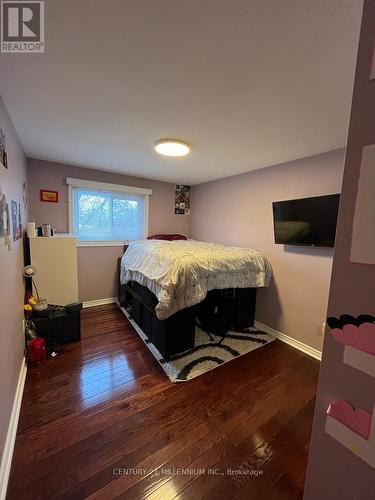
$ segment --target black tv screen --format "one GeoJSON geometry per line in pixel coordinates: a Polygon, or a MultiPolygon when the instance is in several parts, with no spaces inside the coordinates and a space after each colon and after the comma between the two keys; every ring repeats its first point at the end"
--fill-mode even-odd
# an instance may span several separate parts
{"type": "Polygon", "coordinates": [[[340,194],[327,195],[301,199],[273,202],[273,211],[275,243],[289,245],[301,245],[330,247],[334,247],[340,194]]]}

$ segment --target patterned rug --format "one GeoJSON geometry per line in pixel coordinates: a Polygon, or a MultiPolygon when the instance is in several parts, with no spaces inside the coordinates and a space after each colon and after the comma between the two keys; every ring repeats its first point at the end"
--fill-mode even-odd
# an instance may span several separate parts
{"type": "Polygon", "coordinates": [[[221,342],[222,337],[213,335],[214,341],[210,340],[209,335],[197,326],[195,336],[195,347],[188,351],[172,356],[167,362],[137,324],[129,316],[126,310],[122,307],[121,309],[133,327],[159,363],[172,382],[185,382],[198,376],[238,357],[248,353],[274,340],[274,337],[253,327],[248,328],[247,330],[241,333],[237,332],[228,332],[225,337],[224,341],[221,342]]]}

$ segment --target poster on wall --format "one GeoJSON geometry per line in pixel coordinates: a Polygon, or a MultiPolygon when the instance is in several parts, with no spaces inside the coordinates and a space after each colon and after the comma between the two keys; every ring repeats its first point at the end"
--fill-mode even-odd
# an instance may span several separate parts
{"type": "Polygon", "coordinates": [[[176,185],[175,190],[175,215],[190,215],[190,186],[184,185],[176,185]]]}
{"type": "Polygon", "coordinates": [[[23,206],[26,212],[28,204],[27,188],[26,183],[24,180],[22,188],[23,194],[23,206]]]}
{"type": "Polygon", "coordinates": [[[53,190],[46,190],[42,189],[41,191],[40,189],[40,201],[43,202],[54,203],[58,203],[58,192],[53,190]]]}
{"type": "Polygon", "coordinates": [[[5,232],[4,220],[5,202],[6,204],[5,197],[0,193],[0,215],[1,213],[0,222],[0,239],[5,237],[4,236],[5,232]]]}
{"type": "Polygon", "coordinates": [[[375,217],[375,205],[373,201],[375,197],[375,144],[367,145],[363,148],[360,170],[360,174],[357,193],[352,232],[351,259],[352,262],[375,265],[375,227],[374,223],[375,217]]]}
{"type": "Polygon", "coordinates": [[[22,236],[22,225],[21,212],[21,208],[20,204],[13,200],[11,200],[11,209],[12,221],[13,237],[13,241],[15,241],[19,240],[22,236]]]}
{"type": "Polygon", "coordinates": [[[8,168],[7,154],[6,151],[6,138],[3,129],[0,129],[0,162],[4,168],[8,168]]]}
{"type": "Polygon", "coordinates": [[[9,206],[6,200],[6,195],[1,193],[1,188],[0,191],[0,238],[4,239],[4,243],[8,250],[11,250],[10,222],[9,211],[9,206]]]}
{"type": "Polygon", "coordinates": [[[5,207],[4,214],[5,220],[4,241],[4,242],[10,252],[11,248],[11,234],[10,221],[9,204],[5,202],[5,207]]]}

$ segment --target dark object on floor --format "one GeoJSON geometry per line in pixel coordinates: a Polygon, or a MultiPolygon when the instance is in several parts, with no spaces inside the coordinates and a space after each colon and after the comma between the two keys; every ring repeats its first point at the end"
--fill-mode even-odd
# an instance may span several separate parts
{"type": "Polygon", "coordinates": [[[200,305],[198,312],[198,318],[201,328],[208,333],[211,334],[222,336],[229,331],[232,325],[235,307],[234,295],[226,290],[211,290],[207,295],[200,305]]]}
{"type": "Polygon", "coordinates": [[[42,318],[36,317],[32,319],[35,325],[37,335],[46,339],[48,345],[51,340],[54,343],[62,344],[80,340],[81,336],[81,323],[80,319],[81,311],[79,310],[76,312],[70,314],[66,312],[66,308],[54,308],[49,308],[49,313],[48,317],[42,318]]]}
{"type": "Polygon", "coordinates": [[[250,327],[254,326],[256,299],[256,288],[235,289],[231,288],[220,290],[212,290],[208,292],[206,298],[199,304],[198,313],[199,326],[209,334],[224,336],[229,330],[242,331],[250,327]]]}
{"type": "Polygon", "coordinates": [[[56,357],[64,351],[63,347],[62,347],[60,339],[49,338],[46,344],[46,348],[49,354],[52,358],[56,357]]]}
{"type": "Polygon", "coordinates": [[[131,282],[126,286],[126,296],[124,305],[130,315],[164,357],[168,359],[171,355],[191,349],[194,345],[195,334],[196,306],[190,307],[178,312],[165,320],[159,320],[156,315],[155,308],[158,302],[156,296],[147,288],[135,282],[131,282]]]}

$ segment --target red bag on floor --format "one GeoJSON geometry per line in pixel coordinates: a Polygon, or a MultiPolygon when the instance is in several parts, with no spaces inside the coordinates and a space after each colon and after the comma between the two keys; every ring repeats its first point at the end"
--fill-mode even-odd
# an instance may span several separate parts
{"type": "Polygon", "coordinates": [[[36,365],[43,364],[47,358],[47,353],[45,343],[45,339],[37,337],[37,338],[30,340],[27,344],[27,359],[28,365],[36,365]]]}

